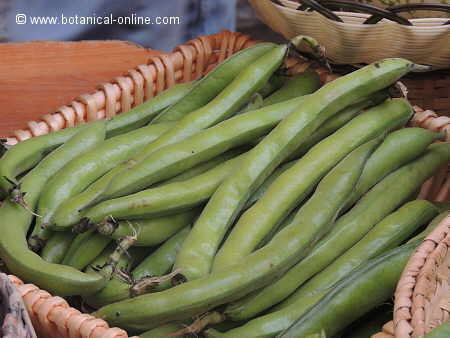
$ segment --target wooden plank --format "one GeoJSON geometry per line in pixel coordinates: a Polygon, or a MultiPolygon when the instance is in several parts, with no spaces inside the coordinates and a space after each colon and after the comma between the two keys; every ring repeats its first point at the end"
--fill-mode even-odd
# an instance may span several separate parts
{"type": "Polygon", "coordinates": [[[22,43],[6,43],[0,44],[0,136],[10,135],[13,130],[25,127],[27,121],[36,119],[46,113],[52,112],[60,106],[69,102],[75,97],[81,94],[92,92],[99,83],[107,82],[140,64],[146,63],[149,57],[161,53],[129,42],[113,40],[109,41],[89,41],[71,42],[49,41],[34,41],[22,43]]]}

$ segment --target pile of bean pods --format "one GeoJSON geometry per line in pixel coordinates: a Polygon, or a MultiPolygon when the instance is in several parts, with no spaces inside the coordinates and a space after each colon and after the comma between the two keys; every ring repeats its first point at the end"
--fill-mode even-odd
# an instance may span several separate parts
{"type": "Polygon", "coordinates": [[[1,228],[0,257],[10,272],[58,296],[81,296],[85,309],[92,309],[94,315],[142,337],[181,336],[191,334],[218,337],[334,337],[358,319],[390,299],[405,263],[426,234],[448,213],[442,207],[416,197],[422,184],[450,161],[450,144],[443,141],[443,134],[419,128],[404,128],[414,113],[406,98],[390,98],[387,89],[405,74],[422,68],[404,59],[384,59],[321,86],[318,74],[313,69],[289,76],[282,72],[290,44],[258,43],[231,56],[201,79],[171,88],[125,114],[30,139],[9,148],[0,159],[1,228]]]}

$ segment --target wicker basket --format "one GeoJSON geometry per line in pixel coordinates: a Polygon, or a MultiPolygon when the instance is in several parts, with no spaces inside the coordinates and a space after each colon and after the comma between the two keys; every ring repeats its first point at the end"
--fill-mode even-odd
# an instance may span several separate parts
{"type": "MultiPolygon", "coordinates": [[[[215,35],[200,37],[174,49],[173,54],[163,54],[152,57],[147,65],[141,65],[129,71],[123,79],[101,85],[99,90],[93,93],[81,95],[69,104],[60,108],[57,112],[45,115],[40,119],[28,123],[28,128],[15,131],[8,141],[13,144],[31,137],[48,133],[88,121],[99,119],[125,111],[174,84],[196,78],[207,72],[226,57],[254,43],[249,37],[238,33],[222,32],[215,35]]],[[[10,280],[16,285],[22,296],[38,336],[43,338],[52,337],[60,338],[73,337],[89,338],[112,337],[128,338],[127,332],[119,328],[110,328],[106,322],[74,309],[62,297],[55,297],[31,284],[25,284],[16,276],[9,276],[10,280]]],[[[447,200],[450,179],[446,169],[424,184],[420,197],[434,200],[447,200]]],[[[412,121],[413,125],[435,130],[450,132],[450,117],[441,117],[430,111],[423,111],[417,108],[417,113],[412,121]]],[[[297,72],[311,66],[309,62],[300,62],[296,60],[287,60],[287,65],[291,72],[297,72]]],[[[334,79],[337,75],[330,74],[322,68],[316,66],[316,70],[320,75],[323,83],[334,79]]],[[[450,106],[441,106],[445,108],[450,110],[450,106]]]]}
{"type": "MultiPolygon", "coordinates": [[[[431,65],[439,69],[450,68],[450,25],[446,24],[449,18],[434,18],[412,19],[408,21],[395,13],[395,8],[389,12],[379,8],[374,12],[373,7],[358,4],[357,11],[363,11],[363,13],[352,12],[355,8],[355,2],[350,2],[350,6],[341,4],[341,0],[249,0],[259,16],[270,28],[288,38],[301,34],[312,36],[326,47],[327,53],[333,62],[341,64],[349,64],[370,63],[383,58],[392,57],[403,57],[418,63],[431,65]],[[384,16],[390,19],[384,19],[376,24],[365,24],[366,20],[376,21],[384,16]],[[340,9],[344,7],[346,11],[333,12],[327,9],[331,6],[340,9]],[[306,11],[305,8],[313,8],[315,11],[306,11]],[[370,11],[379,15],[364,14],[370,11]],[[300,7],[299,2],[306,5],[300,7]]],[[[450,5],[440,5],[446,7],[450,11],[450,5]]]]}

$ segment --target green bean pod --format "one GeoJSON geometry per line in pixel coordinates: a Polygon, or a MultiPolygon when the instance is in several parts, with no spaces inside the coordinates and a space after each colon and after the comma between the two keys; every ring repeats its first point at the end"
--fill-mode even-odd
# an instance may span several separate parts
{"type": "MultiPolygon", "coordinates": [[[[135,165],[162,147],[181,141],[196,133],[200,130],[208,127],[220,121],[220,119],[233,113],[234,105],[245,97],[246,90],[239,87],[239,84],[243,80],[239,80],[236,85],[234,81],[227,90],[225,94],[220,95],[206,106],[188,115],[179,122],[177,126],[163,136],[157,141],[150,144],[146,147],[130,161],[113,169],[106,175],[97,181],[95,185],[79,197],[85,206],[92,204],[99,199],[103,200],[107,199],[108,191],[115,189],[111,186],[114,178],[124,176],[132,180],[140,175],[146,175],[147,171],[144,165],[132,170],[135,165]],[[244,96],[241,92],[243,90],[244,96]]],[[[308,74],[302,77],[303,86],[298,85],[298,91],[299,95],[310,93],[319,87],[319,81],[312,75],[308,74]]],[[[254,65],[252,69],[257,70],[261,65],[261,61],[254,65]]],[[[270,108],[283,110],[284,105],[270,108]]],[[[150,164],[154,159],[150,158],[145,161],[150,164]]],[[[72,207],[73,213],[77,212],[72,207]]],[[[273,63],[273,59],[268,61],[273,63]]],[[[268,60],[264,59],[262,63],[268,60]]],[[[281,50],[277,49],[278,53],[281,50]]]]}
{"type": "Polygon", "coordinates": [[[81,234],[77,234],[73,241],[71,243],[67,251],[62,260],[61,264],[68,265],[67,262],[72,259],[73,255],[85,241],[88,241],[90,237],[94,236],[95,233],[93,229],[81,234]]]}
{"type": "Polygon", "coordinates": [[[297,159],[301,157],[305,154],[315,145],[325,138],[329,136],[345,125],[356,116],[369,107],[379,104],[386,100],[389,97],[385,91],[381,91],[371,95],[368,99],[345,108],[336,115],[327,120],[297,149],[286,159],[290,160],[297,159]]]}
{"type": "Polygon", "coordinates": [[[285,304],[291,304],[314,293],[327,289],[335,283],[348,275],[352,270],[380,254],[401,244],[407,239],[421,226],[437,214],[437,210],[430,202],[420,200],[407,203],[386,217],[376,225],[358,242],[324,269],[301,286],[297,284],[292,279],[290,284],[278,281],[254,294],[228,306],[225,312],[231,320],[241,320],[253,317],[289,296],[289,300],[285,304]]]}
{"type": "MultiPolygon", "coordinates": [[[[319,78],[315,72],[308,72],[297,75],[288,85],[284,86],[275,93],[273,95],[277,94],[276,97],[269,101],[269,103],[273,103],[283,99],[287,99],[291,97],[293,89],[297,90],[296,91],[297,95],[302,95],[313,91],[318,88],[319,84],[319,78]]],[[[88,189],[83,195],[92,195],[91,190],[96,197],[103,195],[104,191],[109,188],[110,181],[108,177],[106,180],[104,179],[99,180],[92,189],[88,189]]],[[[71,225],[66,221],[71,218],[65,217],[61,217],[57,220],[62,226],[64,221],[66,222],[66,226],[71,225]]],[[[278,108],[281,112],[286,105],[281,106],[274,106],[271,108],[278,108]]],[[[116,174],[110,173],[107,176],[115,175],[116,174]]],[[[87,200],[94,200],[87,196],[87,200]]],[[[162,183],[170,182],[172,180],[169,180],[162,183]]],[[[118,169],[114,171],[119,171],[122,169],[118,169]]],[[[74,223],[75,219],[70,222],[74,223]]]]}
{"type": "MultiPolygon", "coordinates": [[[[424,155],[391,173],[376,185],[347,213],[339,218],[332,231],[317,244],[307,257],[297,264],[277,282],[279,287],[293,283],[298,286],[323,269],[361,239],[372,227],[397,208],[408,200],[410,195],[437,171],[439,167],[450,159],[450,143],[432,144],[424,155]],[[387,189],[390,193],[386,194],[387,189]]],[[[278,309],[283,308],[291,302],[289,298],[275,307],[278,309]]]]}
{"type": "Polygon", "coordinates": [[[280,175],[293,166],[296,162],[295,160],[291,161],[283,164],[273,171],[273,173],[269,176],[264,181],[255,191],[250,197],[243,208],[245,210],[249,208],[257,202],[263,196],[270,186],[280,175]]]}
{"type": "Polygon", "coordinates": [[[356,202],[365,193],[373,186],[391,172],[416,158],[425,151],[426,148],[434,141],[443,137],[443,134],[433,132],[423,128],[405,128],[393,132],[388,136],[369,160],[364,170],[361,178],[346,207],[347,208],[356,202]]]}
{"type": "Polygon", "coordinates": [[[302,201],[321,178],[341,159],[358,146],[376,136],[404,125],[412,115],[412,109],[408,102],[402,99],[392,99],[382,104],[371,108],[353,119],[347,124],[332,135],[323,140],[315,146],[289,169],[279,176],[270,186],[266,192],[258,202],[243,214],[218,252],[214,260],[213,269],[225,269],[242,259],[253,251],[264,237],[281,221],[282,217],[290,212],[298,203],[302,201]]]}
{"type": "Polygon", "coordinates": [[[64,258],[72,242],[77,234],[69,231],[67,232],[57,232],[52,234],[52,235],[43,248],[40,255],[44,260],[48,262],[57,264],[61,262],[64,258]]]}
{"type": "MultiPolygon", "coordinates": [[[[0,164],[0,191],[7,193],[12,187],[11,183],[4,178],[5,177],[11,181],[15,180],[17,176],[35,166],[48,152],[64,143],[77,133],[85,125],[79,125],[72,128],[68,128],[52,133],[40,136],[34,137],[19,143],[10,148],[1,159],[0,164]]],[[[128,112],[120,114],[107,121],[106,128],[106,136],[109,137],[131,130],[146,123],[150,119],[154,117],[154,113],[174,103],[187,93],[194,83],[190,83],[180,84],[168,89],[146,103],[136,107],[128,112]]]]}
{"type": "MultiPolygon", "coordinates": [[[[89,209],[89,218],[91,222],[98,223],[109,217],[116,219],[136,219],[167,215],[187,210],[201,203],[211,195],[208,191],[214,188],[214,184],[219,184],[223,177],[232,167],[227,159],[242,153],[241,149],[234,149],[207,162],[202,163],[181,174],[170,179],[157,186],[132,195],[102,202],[89,209]],[[157,205],[164,208],[155,212],[143,213],[139,216],[133,217],[133,211],[146,206],[147,202],[152,204],[149,209],[157,205]],[[130,213],[126,217],[127,211],[122,208],[124,201],[129,201],[128,206],[130,213]],[[218,165],[218,167],[208,170],[211,165],[218,165]],[[198,172],[201,173],[196,177],[188,178],[198,172]],[[143,204],[138,207],[135,202],[143,204]],[[190,189],[195,189],[195,192],[190,189]]],[[[60,228],[73,226],[80,222],[90,204],[105,191],[111,181],[100,179],[82,192],[61,205],[53,217],[54,225],[60,228]],[[73,205],[79,205],[75,209],[73,205]]],[[[112,171],[105,175],[111,175],[112,171]]]]}
{"type": "Polygon", "coordinates": [[[317,89],[319,89],[320,79],[316,71],[312,70],[307,70],[307,71],[293,75],[292,77],[288,77],[285,82],[280,88],[270,95],[263,100],[262,105],[266,106],[283,102],[284,101],[292,99],[304,94],[305,93],[311,93],[311,85],[317,89]]]}
{"type": "Polygon", "coordinates": [[[71,256],[64,257],[64,264],[75,268],[79,270],[83,270],[87,266],[94,261],[97,256],[110,244],[112,240],[110,237],[101,234],[95,233],[86,240],[73,252],[71,256]]]}
{"type": "Polygon", "coordinates": [[[163,147],[150,155],[143,161],[126,172],[121,176],[135,176],[136,172],[140,178],[141,173],[145,173],[145,177],[139,180],[134,187],[129,186],[109,197],[107,192],[104,197],[113,198],[141,190],[153,184],[174,176],[198,164],[213,158],[233,148],[243,145],[264,135],[272,129],[305,98],[301,97],[276,105],[268,106],[264,108],[237,116],[224,121],[215,126],[200,132],[183,141],[163,147]]]}
{"type": "Polygon", "coordinates": [[[255,147],[248,154],[240,165],[239,174],[228,177],[219,187],[211,198],[196,222],[181,251],[177,260],[176,266],[182,268],[188,280],[199,278],[209,273],[214,255],[227,229],[234,221],[249,197],[272,172],[275,168],[302,144],[325,121],[333,116],[339,111],[394,83],[397,79],[414,69],[414,64],[406,60],[400,59],[385,59],[337,79],[327,84],[308,97],[267,136],[255,147]]]}
{"type": "Polygon", "coordinates": [[[116,279],[110,280],[106,286],[97,293],[84,298],[87,303],[94,308],[98,308],[105,305],[125,299],[136,296],[136,293],[141,294],[149,292],[161,290],[161,287],[156,280],[148,285],[146,285],[139,290],[134,291],[133,286],[137,285],[142,280],[146,278],[162,276],[170,270],[174,262],[177,253],[183,242],[190,230],[188,226],[180,231],[169,239],[157,249],[149,255],[132,271],[131,276],[132,280],[131,285],[127,282],[116,279]]]}
{"type": "Polygon", "coordinates": [[[202,204],[207,201],[224,179],[234,171],[241,159],[246,154],[233,158],[204,173],[188,180],[179,182],[172,183],[149,189],[130,195],[102,202],[91,208],[88,211],[84,216],[88,218],[90,222],[97,223],[109,216],[115,219],[137,219],[163,216],[185,211],[202,204]]]}
{"type": "Polygon", "coordinates": [[[290,213],[289,213],[287,217],[283,219],[283,220],[277,227],[273,228],[271,232],[266,235],[266,236],[260,243],[256,249],[258,249],[266,245],[272,240],[274,236],[286,227],[293,221],[301,206],[300,206],[296,208],[290,213]]]}
{"type": "MultiPolygon", "coordinates": [[[[63,202],[67,201],[73,196],[82,191],[97,179],[117,165],[127,160],[142,148],[146,144],[153,141],[172,126],[172,123],[166,123],[155,125],[147,126],[122,135],[116,136],[104,142],[95,149],[90,151],[70,162],[49,181],[46,189],[44,189],[39,200],[38,213],[43,216],[37,220],[34,235],[42,240],[49,239],[44,228],[47,224],[51,230],[63,231],[64,230],[52,225],[52,218],[54,214],[63,202]]],[[[69,208],[77,210],[78,206],[75,200],[74,205],[65,205],[64,208],[69,208]]]]}
{"type": "Polygon", "coordinates": [[[276,45],[272,43],[260,43],[242,50],[231,56],[216,67],[201,79],[197,81],[191,89],[180,99],[175,103],[163,110],[151,123],[157,123],[167,121],[176,121],[180,120],[190,113],[198,109],[207,104],[222,91],[242,72],[246,69],[259,58],[274,49],[276,45]]]}
{"type": "Polygon", "coordinates": [[[193,178],[206,172],[210,170],[239,155],[248,150],[246,146],[235,149],[233,149],[220,155],[215,157],[207,162],[203,162],[183,172],[182,173],[167,180],[154,185],[156,187],[167,184],[177,182],[185,181],[189,179],[193,178]]]}
{"type": "Polygon", "coordinates": [[[93,315],[107,320],[111,325],[116,325],[128,329],[145,330],[174,320],[190,318],[217,306],[239,298],[269,283],[304,256],[312,245],[330,228],[337,213],[356,184],[365,162],[377,143],[372,141],[355,150],[342,161],[322,180],[311,199],[302,207],[292,223],[277,234],[270,243],[252,254],[238,264],[225,271],[217,271],[203,278],[185,283],[164,291],[114,303],[100,309],[93,315]]]}
{"type": "Polygon", "coordinates": [[[351,106],[343,110],[325,122],[296,150],[287,158],[291,161],[285,163],[274,171],[258,188],[250,197],[243,208],[245,210],[252,206],[256,201],[260,199],[274,181],[285,171],[294,165],[296,160],[305,154],[306,152],[320,141],[342,127],[361,112],[363,109],[380,102],[380,99],[387,97],[384,93],[375,93],[371,99],[363,101],[362,102],[351,106]]]}
{"type": "Polygon", "coordinates": [[[287,50],[287,45],[282,45],[274,48],[259,58],[238,75],[226,88],[211,101],[201,108],[189,114],[178,122],[174,128],[173,128],[160,138],[145,148],[137,157],[138,163],[133,169],[129,169],[126,175],[121,175],[120,179],[114,180],[105,194],[105,198],[116,197],[135,192],[150,185],[147,182],[148,177],[146,169],[153,161],[151,154],[165,146],[176,142],[180,142],[204,129],[211,127],[235,114],[268,79],[277,68],[281,65],[287,50]]]}
{"type": "Polygon", "coordinates": [[[11,272],[44,289],[58,295],[76,295],[82,293],[97,292],[106,282],[108,274],[85,274],[71,267],[48,263],[36,254],[28,249],[26,234],[34,216],[29,212],[34,210],[41,191],[47,181],[51,177],[72,159],[98,143],[102,138],[97,129],[101,122],[88,125],[63,145],[47,156],[21,180],[21,190],[25,192],[24,198],[28,211],[20,205],[7,201],[0,208],[0,216],[2,220],[2,236],[0,236],[0,256],[11,272]]]}
{"type": "Polygon", "coordinates": [[[309,93],[311,84],[313,84],[319,87],[320,79],[317,73],[313,70],[308,70],[305,72],[296,74],[290,77],[285,77],[284,83],[275,91],[269,96],[265,97],[264,93],[261,91],[255,94],[245,108],[238,113],[240,114],[248,111],[255,110],[270,105],[278,103],[295,98],[302,95],[302,93],[309,93]]]}
{"type": "Polygon", "coordinates": [[[299,317],[293,325],[280,335],[280,337],[288,338],[293,337],[303,337],[308,334],[324,330],[327,336],[332,336],[360,317],[385,301],[391,297],[405,265],[413,252],[421,242],[421,240],[417,240],[412,242],[391,250],[384,254],[372,260],[355,270],[350,276],[339,283],[319,302],[306,313],[299,317]],[[358,304],[358,311],[355,311],[354,304],[358,304]]]}
{"type": "MultiPolygon", "coordinates": [[[[311,322],[318,323],[318,318],[308,317],[313,313],[319,317],[323,311],[328,312],[328,307],[333,305],[325,301],[330,295],[335,294],[345,285],[350,287],[354,291],[353,298],[351,292],[346,294],[347,299],[351,302],[351,306],[342,308],[353,313],[354,320],[390,297],[405,264],[416,247],[420,244],[421,240],[416,241],[391,250],[383,255],[373,259],[366,264],[353,271],[349,277],[335,284],[330,289],[315,293],[301,302],[297,302],[285,308],[254,319],[240,327],[223,333],[212,330],[206,330],[205,335],[212,338],[219,337],[223,338],[230,337],[277,337],[284,331],[288,329],[300,318],[307,316],[311,322]],[[368,282],[375,286],[384,289],[383,297],[379,298],[377,293],[372,294],[373,289],[368,287],[368,282]],[[355,311],[354,304],[358,304],[358,311],[355,311]],[[367,287],[364,291],[363,284],[367,287]],[[362,287],[360,293],[358,287],[362,287]],[[360,312],[360,302],[362,307],[360,312]]],[[[329,311],[330,317],[334,319],[334,326],[340,327],[332,331],[336,333],[353,321],[347,322],[347,317],[338,309],[333,307],[333,311],[329,311]]],[[[298,337],[305,337],[325,328],[326,336],[333,336],[326,326],[314,326],[314,330],[309,331],[298,337]]]]}
{"type": "Polygon", "coordinates": [[[444,212],[442,212],[434,218],[424,230],[419,234],[415,236],[412,240],[416,239],[417,238],[423,238],[427,236],[437,227],[442,220],[450,214],[449,210],[444,212]]]}
{"type": "MultiPolygon", "coordinates": [[[[68,227],[76,224],[80,222],[85,208],[87,208],[97,200],[103,193],[110,183],[112,178],[117,174],[113,171],[110,171],[100,179],[93,183],[85,190],[79,194],[73,197],[57,209],[52,219],[55,224],[60,227],[68,227]],[[67,204],[69,207],[65,207],[67,204]]],[[[201,163],[186,171],[168,180],[164,181],[159,184],[155,185],[157,187],[168,184],[188,180],[192,182],[190,179],[205,172],[226,161],[242,153],[243,149],[233,149],[216,157],[209,161],[201,163]]],[[[96,220],[98,221],[103,220],[103,218],[96,220]]],[[[137,243],[141,240],[138,238],[137,243]]],[[[99,207],[95,207],[96,211],[99,207]]],[[[105,217],[112,215],[104,215],[105,217]]],[[[122,231],[118,231],[118,233],[122,233],[122,231]]]]}
{"type": "Polygon", "coordinates": [[[150,219],[121,221],[117,224],[106,222],[97,226],[97,230],[101,233],[114,239],[119,239],[132,234],[135,230],[137,233],[137,238],[134,244],[136,246],[153,246],[161,243],[183,228],[191,224],[199,214],[199,209],[192,209],[182,213],[150,219]]]}

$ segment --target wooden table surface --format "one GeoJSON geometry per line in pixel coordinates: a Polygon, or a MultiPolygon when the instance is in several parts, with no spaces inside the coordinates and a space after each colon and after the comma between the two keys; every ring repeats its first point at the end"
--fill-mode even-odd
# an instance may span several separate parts
{"type": "Polygon", "coordinates": [[[48,41],[34,41],[22,43],[0,43],[0,137],[9,136],[15,130],[26,126],[26,122],[38,118],[44,114],[53,112],[60,106],[67,103],[80,94],[92,92],[99,83],[107,82],[140,64],[146,63],[149,57],[160,53],[129,42],[110,40],[112,41],[92,41],[70,42],[48,41]]]}

